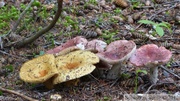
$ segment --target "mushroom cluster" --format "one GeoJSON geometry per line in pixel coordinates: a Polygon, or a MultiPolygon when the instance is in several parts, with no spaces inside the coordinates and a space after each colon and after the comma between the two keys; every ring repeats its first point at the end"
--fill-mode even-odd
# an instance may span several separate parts
{"type": "Polygon", "coordinates": [[[89,51],[81,50],[77,50],[75,51],[55,57],[53,54],[46,54],[42,56],[35,58],[23,64],[20,70],[20,77],[23,81],[31,83],[44,83],[46,87],[50,89],[53,88],[53,85],[60,83],[78,78],[79,78],[92,72],[95,68],[96,67],[92,64],[95,64],[99,62],[99,58],[93,53],[89,51]]]}
{"type": "Polygon", "coordinates": [[[158,66],[165,63],[169,61],[172,55],[171,52],[163,47],[159,47],[153,44],[145,45],[136,50],[136,44],[132,41],[122,40],[118,40],[113,42],[108,45],[103,41],[95,39],[90,41],[80,36],[78,36],[69,40],[63,44],[57,47],[46,52],[46,54],[38,57],[27,62],[23,64],[20,70],[20,77],[23,81],[33,83],[44,83],[47,88],[53,88],[53,85],[71,80],[78,78],[91,73],[95,68],[105,68],[108,72],[105,78],[110,79],[116,79],[120,76],[121,72],[121,67],[123,67],[125,62],[129,62],[135,66],[140,67],[145,66],[150,68],[150,77],[151,83],[155,84],[157,81],[158,70],[158,66]]]}

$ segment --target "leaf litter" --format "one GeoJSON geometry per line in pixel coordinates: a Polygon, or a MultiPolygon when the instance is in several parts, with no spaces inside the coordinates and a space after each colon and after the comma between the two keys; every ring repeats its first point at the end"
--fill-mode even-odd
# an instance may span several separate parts
{"type": "MultiPolygon", "coordinates": [[[[79,0],[64,0],[63,8],[64,7],[63,13],[60,19],[61,21],[57,23],[55,27],[47,34],[42,36],[38,39],[31,45],[18,49],[16,47],[9,49],[4,47],[0,52],[0,67],[1,65],[0,74],[1,72],[0,86],[6,88],[13,90],[30,97],[35,99],[42,100],[50,100],[52,94],[58,94],[62,96],[62,100],[66,101],[73,100],[81,101],[85,100],[89,101],[98,100],[110,100],[114,101],[122,99],[124,94],[134,93],[134,86],[126,87],[135,81],[131,78],[135,77],[134,73],[135,69],[129,68],[123,72],[130,72],[130,77],[128,81],[122,79],[114,80],[108,80],[100,78],[93,76],[93,73],[84,77],[80,78],[76,85],[72,85],[68,86],[64,83],[56,85],[54,89],[50,90],[46,89],[43,85],[39,84],[32,84],[26,83],[20,80],[19,75],[19,71],[22,64],[26,61],[33,58],[39,53],[37,51],[34,55],[32,50],[38,47],[43,47],[43,50],[47,50],[59,45],[72,38],[78,35],[78,33],[84,33],[80,35],[88,35],[88,40],[97,38],[109,42],[119,39],[123,39],[132,40],[139,46],[149,43],[153,43],[159,46],[164,46],[172,51],[173,55],[172,60],[169,64],[162,65],[178,75],[180,74],[180,53],[179,49],[180,39],[179,22],[180,14],[179,10],[180,6],[180,2],[177,0],[168,0],[164,1],[160,0],[155,0],[155,2],[148,0],[141,0],[134,2],[130,0],[127,2],[129,6],[124,8],[119,7],[110,1],[100,0],[89,0],[85,1],[79,0]],[[165,29],[165,33],[163,37],[159,37],[156,33],[155,35],[152,26],[136,23],[141,19],[147,19],[158,23],[163,21],[171,24],[172,33],[165,29]],[[97,28],[101,30],[102,34],[94,34],[97,28]],[[13,68],[9,72],[8,68],[11,64],[13,68]],[[114,35],[108,34],[115,32],[117,33],[114,35]],[[77,29],[83,26],[83,28],[79,30],[77,29]],[[112,18],[109,16],[117,16],[112,18]],[[69,17],[65,19],[66,15],[69,17]],[[74,22],[69,21],[73,20],[74,22]]],[[[160,69],[159,74],[159,83],[151,87],[148,83],[149,81],[147,75],[141,74],[137,75],[144,81],[139,83],[138,89],[137,93],[154,93],[159,94],[166,93],[177,94],[180,89],[180,80],[171,74],[167,72],[166,73],[164,69],[160,69]]],[[[2,92],[0,98],[2,100],[16,100],[21,101],[26,100],[22,98],[22,97],[4,92],[2,92]]],[[[32,22],[37,26],[45,26],[49,21],[40,17],[39,18],[36,13],[36,21],[32,22]]],[[[28,4],[29,1],[25,0],[24,2],[20,1],[5,2],[5,4],[9,6],[14,5],[19,7],[20,3],[28,4]]],[[[55,0],[39,0],[42,4],[50,6],[56,2],[55,0]]],[[[22,31],[20,31],[20,35],[26,37],[32,30],[25,29],[22,31]]],[[[48,13],[54,14],[54,10],[50,7],[48,13]]]]}

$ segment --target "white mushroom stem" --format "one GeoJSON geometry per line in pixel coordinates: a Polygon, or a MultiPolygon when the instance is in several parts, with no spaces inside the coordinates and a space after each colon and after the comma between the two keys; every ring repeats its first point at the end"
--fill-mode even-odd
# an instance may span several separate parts
{"type": "Polygon", "coordinates": [[[118,79],[116,78],[120,77],[121,72],[121,68],[123,65],[124,64],[120,62],[118,63],[113,65],[111,69],[108,73],[107,75],[107,79],[118,79]]]}
{"type": "Polygon", "coordinates": [[[150,81],[152,84],[156,84],[156,83],[158,80],[158,66],[157,66],[150,68],[150,81]]]}

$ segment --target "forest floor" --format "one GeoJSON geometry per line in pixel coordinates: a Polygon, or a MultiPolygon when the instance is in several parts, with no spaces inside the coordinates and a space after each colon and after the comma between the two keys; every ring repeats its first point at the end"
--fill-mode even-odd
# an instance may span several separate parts
{"type": "MultiPolygon", "coordinates": [[[[45,101],[55,100],[51,97],[55,96],[63,101],[111,101],[124,100],[124,98],[132,98],[131,95],[125,95],[128,94],[168,94],[180,96],[180,80],[177,76],[180,76],[180,0],[128,0],[128,6],[123,8],[124,3],[120,3],[120,6],[116,5],[110,0],[64,0],[63,5],[63,10],[61,16],[55,26],[48,32],[40,37],[32,43],[21,48],[14,46],[10,48],[1,47],[0,52],[0,87],[8,89],[30,97],[34,99],[45,101]],[[137,75],[144,81],[139,83],[138,82],[138,87],[135,91],[135,68],[129,68],[121,72],[131,74],[131,78],[126,79],[110,80],[104,79],[92,74],[79,79],[80,81],[73,85],[71,85],[64,83],[58,84],[51,90],[47,89],[41,84],[34,84],[26,83],[19,78],[19,71],[23,63],[41,54],[41,53],[53,48],[79,35],[83,36],[89,40],[96,39],[101,39],[108,43],[117,40],[125,39],[126,40],[133,40],[136,44],[138,49],[141,45],[150,44],[155,44],[159,46],[164,46],[172,52],[172,58],[169,63],[162,66],[169,69],[167,71],[159,67],[158,83],[154,85],[150,85],[148,81],[148,76],[144,74],[137,75]],[[153,22],[165,24],[167,26],[160,26],[164,31],[164,33],[161,38],[151,24],[140,24],[138,21],[147,19],[153,22]],[[169,73],[168,71],[175,73],[173,74],[169,73]]],[[[31,8],[32,10],[27,12],[17,29],[16,34],[22,37],[27,37],[37,31],[48,25],[51,21],[56,12],[57,1],[53,0],[39,0],[41,5],[34,4],[31,8]]],[[[27,99],[20,96],[4,91],[0,91],[0,101],[23,101],[27,99]]],[[[9,10],[13,5],[20,13],[24,10],[21,4],[28,5],[29,0],[6,1],[4,7],[9,7],[9,10]]],[[[9,30],[17,20],[11,19],[7,28],[5,27],[0,30],[0,34],[4,34],[4,32],[9,30]]],[[[13,41],[19,39],[19,37],[4,37],[1,41],[4,45],[7,40],[13,41]]],[[[149,69],[141,68],[142,69],[148,70],[149,69]]]]}

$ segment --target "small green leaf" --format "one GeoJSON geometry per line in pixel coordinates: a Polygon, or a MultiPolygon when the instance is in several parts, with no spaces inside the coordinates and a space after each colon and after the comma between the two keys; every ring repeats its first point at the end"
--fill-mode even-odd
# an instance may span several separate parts
{"type": "Polygon", "coordinates": [[[168,28],[169,28],[168,24],[164,22],[162,23],[160,23],[156,26],[162,26],[168,28]]]}
{"type": "Polygon", "coordinates": [[[0,90],[0,97],[3,93],[2,90],[1,92],[0,90]]]}
{"type": "Polygon", "coordinates": [[[137,75],[138,73],[142,73],[147,74],[147,71],[146,70],[142,70],[138,69],[139,70],[136,70],[137,75]]]}
{"type": "Polygon", "coordinates": [[[172,32],[172,31],[170,27],[172,26],[170,24],[166,22],[163,22],[157,25],[158,26],[162,27],[160,26],[165,27],[170,31],[171,34],[172,32]]]}
{"type": "Polygon", "coordinates": [[[6,69],[10,72],[13,72],[14,69],[12,65],[9,65],[2,67],[6,69]]]}
{"type": "Polygon", "coordinates": [[[146,24],[150,24],[154,25],[157,24],[149,20],[141,20],[137,22],[139,23],[146,24]]]}
{"type": "Polygon", "coordinates": [[[162,27],[156,26],[155,31],[156,29],[157,34],[161,37],[164,35],[164,31],[162,27]]]}
{"type": "Polygon", "coordinates": [[[37,6],[37,7],[41,6],[41,3],[37,0],[35,0],[32,4],[32,6],[37,6]]]}
{"type": "Polygon", "coordinates": [[[39,54],[40,56],[45,54],[45,52],[44,51],[40,51],[39,54]]]}
{"type": "Polygon", "coordinates": [[[108,101],[112,98],[105,96],[104,96],[104,100],[102,101],[108,101]]]}
{"type": "Polygon", "coordinates": [[[130,78],[132,76],[130,74],[122,73],[120,76],[121,78],[126,79],[130,78]]]}

